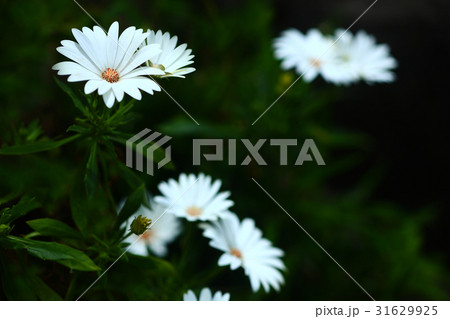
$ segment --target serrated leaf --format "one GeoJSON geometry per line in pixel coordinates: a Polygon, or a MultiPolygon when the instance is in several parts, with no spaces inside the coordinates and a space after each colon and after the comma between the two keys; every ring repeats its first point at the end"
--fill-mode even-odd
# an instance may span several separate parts
{"type": "Polygon", "coordinates": [[[34,230],[40,234],[46,236],[51,236],[53,237],[64,238],[81,239],[82,237],[80,233],[71,227],[60,221],[54,219],[46,218],[41,218],[43,219],[38,219],[27,221],[27,224],[34,230]]]}
{"type": "Polygon", "coordinates": [[[97,271],[102,270],[85,254],[78,250],[68,246],[54,242],[46,242],[12,236],[8,236],[7,239],[19,249],[25,249],[32,255],[43,260],[49,260],[57,262],[73,270],[86,271],[97,271]]]}

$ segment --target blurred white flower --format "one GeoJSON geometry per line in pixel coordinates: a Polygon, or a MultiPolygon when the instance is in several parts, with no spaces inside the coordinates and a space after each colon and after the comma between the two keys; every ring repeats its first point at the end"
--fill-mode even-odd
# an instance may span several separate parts
{"type": "Polygon", "coordinates": [[[54,64],[53,69],[58,71],[58,75],[69,75],[68,82],[87,81],[84,88],[85,95],[98,90],[98,95],[102,95],[106,106],[110,108],[114,105],[115,100],[122,101],[125,93],[138,100],[142,97],[139,89],[153,95],[153,91],[160,91],[160,87],[147,76],[150,75],[165,75],[163,71],[158,68],[148,67],[143,64],[162,52],[159,44],[153,44],[142,47],[138,50],[148,34],[134,27],[129,27],[119,36],[119,22],[114,22],[110,27],[107,35],[98,25],[91,29],[84,27],[81,31],[77,29],[71,29],[77,42],[66,40],[61,41],[62,46],[56,49],[59,53],[72,60],[54,64]]]}
{"type": "Polygon", "coordinates": [[[163,34],[160,30],[155,33],[153,30],[148,30],[149,34],[144,43],[148,45],[157,44],[161,46],[162,52],[150,59],[147,63],[148,66],[159,68],[166,73],[160,77],[177,77],[184,78],[184,75],[194,72],[195,68],[189,67],[185,67],[195,62],[191,60],[195,55],[191,55],[192,49],[187,49],[187,44],[182,44],[177,47],[177,43],[178,39],[177,36],[170,37],[170,34],[167,32],[163,34]]]}
{"type": "Polygon", "coordinates": [[[284,279],[280,271],[285,269],[284,264],[280,258],[285,254],[281,249],[273,247],[270,241],[262,237],[262,232],[256,227],[253,219],[246,218],[241,223],[234,213],[229,218],[220,220],[209,224],[201,224],[200,227],[204,229],[203,235],[211,240],[209,245],[224,252],[218,260],[218,266],[224,266],[229,265],[232,270],[242,267],[250,280],[251,286],[254,292],[258,291],[261,285],[267,293],[271,285],[277,292],[280,288],[280,284],[284,283],[284,279]]]}
{"type": "Polygon", "coordinates": [[[178,181],[171,179],[167,182],[159,183],[158,188],[163,196],[156,196],[154,200],[163,205],[169,206],[169,211],[179,217],[184,217],[189,221],[202,220],[200,221],[212,220],[216,220],[220,217],[225,218],[230,215],[229,208],[233,205],[233,201],[228,199],[230,192],[219,192],[221,185],[221,181],[217,180],[212,183],[211,177],[201,174],[197,177],[193,174],[187,175],[183,173],[180,176],[178,181]]]}
{"type": "Polygon", "coordinates": [[[378,82],[391,82],[395,80],[395,75],[391,70],[397,67],[397,61],[391,56],[389,47],[385,44],[377,45],[375,38],[363,31],[360,31],[354,35],[350,32],[346,32],[340,29],[336,31],[335,35],[336,39],[343,35],[336,44],[336,48],[338,52],[339,60],[336,66],[336,73],[346,73],[351,78],[351,82],[355,82],[363,80],[369,83],[378,82]]]}
{"type": "Polygon", "coordinates": [[[135,216],[141,215],[144,217],[150,218],[152,222],[149,229],[143,233],[137,241],[138,236],[132,235],[126,238],[124,242],[133,244],[128,251],[134,254],[144,256],[148,256],[148,248],[155,255],[159,257],[163,257],[167,255],[167,246],[181,233],[181,221],[175,216],[167,212],[164,213],[167,207],[153,202],[151,204],[151,209],[144,206],[141,206],[136,213],[132,215],[126,224],[127,231],[131,222],[135,216]]]}
{"type": "Polygon", "coordinates": [[[294,67],[299,75],[303,74],[303,80],[310,82],[320,75],[327,79],[327,67],[336,63],[337,57],[334,50],[330,49],[333,42],[331,38],[323,36],[317,29],[310,30],[304,35],[298,30],[293,29],[285,31],[280,38],[274,40],[275,53],[275,57],[282,60],[282,68],[286,70],[294,67]]]}
{"type": "Polygon", "coordinates": [[[352,33],[340,29],[336,31],[334,37],[322,35],[317,29],[312,29],[304,36],[300,31],[292,29],[284,32],[280,37],[274,40],[275,57],[282,60],[282,68],[286,70],[294,67],[299,75],[303,75],[305,81],[310,82],[320,75],[327,81],[336,84],[342,84],[346,85],[364,80],[370,83],[375,82],[391,82],[396,78],[391,70],[397,66],[396,60],[389,53],[388,45],[377,45],[374,38],[363,31],[358,32],[354,37],[352,33]]]}
{"type": "Polygon", "coordinates": [[[198,300],[195,294],[192,290],[188,290],[188,292],[184,294],[183,299],[183,301],[229,301],[230,299],[230,294],[228,293],[222,294],[222,292],[218,291],[213,295],[210,289],[208,288],[203,288],[200,293],[198,300]]]}

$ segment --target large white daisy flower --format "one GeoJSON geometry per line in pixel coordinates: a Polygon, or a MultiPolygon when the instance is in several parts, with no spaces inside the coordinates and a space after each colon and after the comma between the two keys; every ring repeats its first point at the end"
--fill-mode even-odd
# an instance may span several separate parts
{"type": "Polygon", "coordinates": [[[318,75],[322,75],[326,79],[328,79],[328,66],[335,64],[337,58],[335,52],[331,46],[333,42],[331,38],[323,36],[317,29],[309,30],[305,35],[296,29],[292,29],[284,32],[281,37],[275,39],[274,44],[276,58],[282,60],[282,68],[286,70],[294,67],[299,75],[303,75],[305,81],[310,82],[315,79],[318,75]]]}
{"type": "Polygon", "coordinates": [[[262,231],[255,227],[254,219],[245,218],[241,223],[234,213],[229,218],[220,220],[209,224],[201,224],[200,227],[204,229],[203,235],[210,239],[210,246],[215,248],[224,252],[218,260],[218,266],[224,266],[229,265],[232,270],[242,267],[250,280],[251,286],[254,292],[258,291],[261,285],[263,286],[265,291],[268,292],[271,286],[278,291],[281,285],[285,281],[280,271],[285,269],[284,264],[280,258],[284,254],[281,249],[273,247],[270,241],[262,237],[262,231]]]}
{"type": "Polygon", "coordinates": [[[82,31],[75,29],[71,30],[77,42],[66,40],[61,41],[62,46],[57,48],[57,51],[73,61],[60,62],[53,66],[53,70],[58,70],[58,75],[69,75],[68,82],[87,81],[84,88],[85,93],[89,94],[98,89],[98,94],[102,96],[107,107],[111,108],[116,100],[121,102],[125,93],[138,100],[142,97],[139,89],[151,94],[155,91],[160,91],[160,87],[147,76],[152,75],[165,75],[161,69],[141,65],[161,53],[160,45],[156,44],[147,45],[138,49],[148,35],[143,30],[132,27],[127,28],[119,37],[119,22],[114,22],[110,27],[107,35],[98,25],[91,29],[83,26],[82,31]]]}
{"type": "Polygon", "coordinates": [[[190,221],[201,220],[201,221],[212,220],[216,220],[220,217],[225,218],[231,214],[228,210],[234,203],[228,199],[230,192],[219,192],[221,185],[221,181],[217,180],[213,182],[210,176],[206,176],[202,173],[197,177],[193,174],[187,175],[183,173],[180,176],[178,181],[171,179],[167,182],[163,182],[158,185],[158,188],[161,192],[163,196],[156,196],[155,201],[161,204],[169,207],[169,211],[179,217],[183,217],[190,221]]]}
{"type": "Polygon", "coordinates": [[[148,248],[155,255],[159,257],[163,257],[167,255],[167,246],[181,233],[181,221],[175,216],[167,212],[165,213],[167,207],[153,202],[151,204],[151,209],[144,206],[141,206],[136,213],[132,215],[126,224],[127,230],[128,227],[136,216],[141,215],[152,220],[152,223],[149,229],[142,234],[137,241],[138,236],[133,234],[125,239],[124,242],[133,244],[128,251],[134,254],[144,256],[148,256],[148,248]]]}
{"type": "Polygon", "coordinates": [[[397,61],[391,56],[389,47],[385,44],[377,45],[375,38],[363,31],[360,31],[354,35],[350,32],[346,32],[340,29],[336,31],[335,35],[337,39],[342,35],[341,39],[336,43],[336,47],[339,58],[339,62],[336,67],[338,73],[346,73],[351,77],[353,82],[364,80],[369,83],[378,82],[391,82],[395,80],[395,75],[392,71],[397,65],[397,61]]]}
{"type": "Polygon", "coordinates": [[[147,65],[159,68],[166,73],[160,77],[176,77],[185,78],[185,75],[194,72],[196,68],[185,67],[195,62],[191,59],[193,59],[195,55],[191,55],[192,50],[187,48],[187,44],[182,44],[177,47],[177,43],[178,39],[177,36],[170,37],[170,34],[167,32],[163,34],[160,30],[155,33],[153,30],[148,30],[149,34],[145,42],[146,45],[156,44],[160,45],[162,52],[148,60],[147,65]]]}
{"type": "Polygon", "coordinates": [[[230,294],[228,293],[224,293],[224,295],[221,291],[217,291],[214,296],[209,288],[204,288],[201,290],[198,300],[195,294],[192,290],[188,290],[188,292],[184,294],[183,299],[183,301],[229,301],[230,299],[230,294]]]}

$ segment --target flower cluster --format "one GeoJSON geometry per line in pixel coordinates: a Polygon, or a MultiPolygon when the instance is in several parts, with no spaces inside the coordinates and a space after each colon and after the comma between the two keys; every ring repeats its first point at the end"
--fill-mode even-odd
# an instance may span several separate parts
{"type": "MultiPolygon", "coordinates": [[[[284,263],[280,259],[283,255],[283,251],[272,246],[270,241],[262,237],[262,232],[255,225],[254,219],[246,218],[240,221],[237,215],[228,210],[234,203],[229,198],[230,192],[219,192],[221,185],[221,180],[212,181],[212,177],[201,174],[197,176],[181,174],[177,181],[173,179],[160,183],[158,187],[163,195],[155,196],[151,205],[152,209],[141,207],[135,214],[150,218],[153,222],[148,230],[136,240],[136,236],[125,239],[130,243],[137,242],[129,248],[130,252],[141,255],[147,255],[150,251],[159,256],[164,256],[167,252],[167,245],[179,235],[181,230],[180,217],[192,222],[197,221],[203,222],[198,226],[203,230],[203,237],[210,239],[210,246],[224,252],[217,262],[219,266],[230,266],[232,271],[242,267],[249,278],[252,290],[256,292],[262,286],[267,293],[272,286],[277,292],[284,281],[281,271],[285,269],[284,263]]],[[[200,295],[200,300],[229,300],[229,294],[216,293],[213,298],[210,291],[203,289],[200,295]]],[[[185,296],[184,300],[196,300],[194,293],[190,290],[185,296]]]]}
{"type": "Polygon", "coordinates": [[[193,64],[191,50],[186,50],[187,45],[183,44],[177,47],[178,37],[170,37],[169,33],[162,34],[161,30],[156,33],[151,30],[145,31],[130,26],[119,35],[119,22],[114,22],[110,27],[107,33],[96,25],[92,29],[85,27],[81,30],[71,29],[76,42],[69,40],[61,41],[62,46],[57,48],[57,51],[71,60],[54,64],[53,69],[58,71],[58,75],[69,75],[68,82],[87,81],[84,87],[85,95],[96,91],[102,96],[107,108],[113,107],[115,101],[121,102],[125,93],[139,101],[142,97],[141,90],[149,94],[162,90],[152,77],[181,77],[196,70],[185,66],[193,64]]]}
{"type": "Polygon", "coordinates": [[[286,31],[274,41],[275,56],[282,61],[281,67],[286,70],[294,68],[298,74],[303,76],[304,81],[310,82],[320,75],[328,82],[346,85],[363,80],[369,83],[380,82],[391,82],[395,80],[395,76],[392,71],[397,65],[396,60],[390,56],[389,47],[385,44],[377,45],[374,37],[369,35],[365,31],[360,31],[354,35],[350,32],[338,29],[333,36],[326,36],[316,29],[309,30],[305,35],[294,28],[286,31]]]}

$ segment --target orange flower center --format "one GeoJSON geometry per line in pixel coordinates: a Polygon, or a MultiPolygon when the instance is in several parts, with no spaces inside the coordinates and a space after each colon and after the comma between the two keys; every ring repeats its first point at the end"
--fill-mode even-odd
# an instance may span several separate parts
{"type": "Polygon", "coordinates": [[[195,206],[191,206],[187,208],[186,209],[186,213],[191,216],[198,216],[202,214],[202,209],[199,207],[195,206]]]}
{"type": "Polygon", "coordinates": [[[113,69],[109,68],[108,68],[102,73],[101,77],[108,82],[113,83],[118,82],[119,80],[119,75],[117,71],[113,69]]]}
{"type": "Polygon", "coordinates": [[[231,249],[231,251],[230,251],[232,255],[238,258],[242,258],[242,254],[240,250],[236,249],[231,249]]]}
{"type": "Polygon", "coordinates": [[[147,240],[152,237],[152,232],[149,230],[145,231],[141,236],[140,239],[143,240],[147,240]]]}

